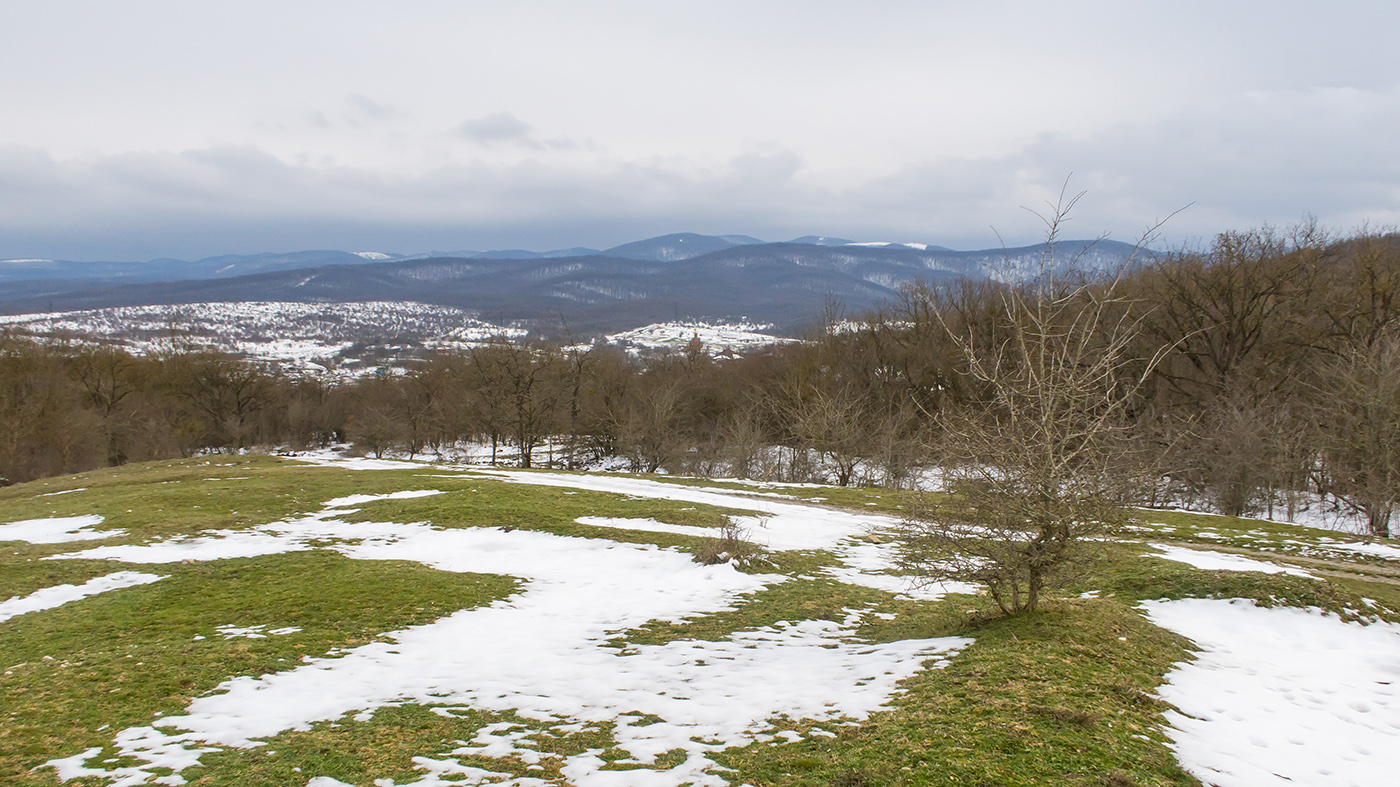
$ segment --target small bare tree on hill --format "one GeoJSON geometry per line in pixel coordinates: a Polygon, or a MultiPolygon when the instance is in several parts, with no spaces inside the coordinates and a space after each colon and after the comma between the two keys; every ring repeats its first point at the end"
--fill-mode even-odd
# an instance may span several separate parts
{"type": "Polygon", "coordinates": [[[1123,501],[1133,487],[1131,468],[1138,466],[1128,431],[1128,406],[1162,353],[1146,359],[1134,356],[1140,322],[1114,280],[1100,283],[1055,277],[1054,245],[1067,214],[1079,197],[1066,200],[1063,194],[1045,220],[1048,231],[1038,276],[1030,282],[1005,285],[997,296],[998,318],[1006,326],[998,342],[988,345],[945,324],[964,355],[970,377],[981,390],[984,404],[941,414],[947,478],[953,494],[934,502],[931,498],[904,522],[902,537],[907,567],[930,582],[949,580],[982,583],[1005,614],[1036,610],[1045,588],[1093,562],[1101,552],[1101,537],[1123,518],[1123,501]]]}

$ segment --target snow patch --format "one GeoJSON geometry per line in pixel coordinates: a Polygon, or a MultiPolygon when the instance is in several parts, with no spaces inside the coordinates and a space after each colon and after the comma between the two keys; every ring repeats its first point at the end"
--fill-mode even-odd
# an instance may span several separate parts
{"type": "Polygon", "coordinates": [[[0,525],[0,541],[25,541],[32,544],[48,544],[87,540],[97,540],[117,537],[125,535],[125,530],[111,530],[99,531],[90,529],[104,522],[104,517],[100,515],[82,515],[80,516],[36,519],[18,521],[0,525]]]}
{"type": "Polygon", "coordinates": [[[1315,579],[1319,578],[1304,570],[1217,551],[1193,549],[1154,543],[1149,545],[1161,553],[1144,555],[1188,564],[1202,570],[1222,570],[1246,572],[1256,572],[1272,574],[1279,573],[1315,579]]]}
{"type": "Polygon", "coordinates": [[[1284,607],[1262,608],[1247,600],[1143,601],[1141,607],[1153,623],[1193,640],[1200,650],[1195,661],[1176,665],[1158,694],[1177,708],[1166,712],[1167,732],[1181,767],[1204,782],[1222,787],[1260,787],[1266,785],[1376,785],[1393,783],[1400,768],[1400,747],[1394,744],[1400,732],[1400,626],[1388,623],[1354,624],[1319,611],[1284,607]]]}
{"type": "Polygon", "coordinates": [[[0,603],[0,623],[22,614],[55,608],[72,601],[114,590],[151,583],[164,578],[163,576],[129,571],[121,571],[94,578],[80,585],[64,584],[41,589],[23,597],[14,597],[0,603]]]}
{"type": "Polygon", "coordinates": [[[239,627],[231,625],[215,626],[215,631],[225,639],[245,638],[252,639],[266,638],[268,636],[279,636],[298,632],[303,630],[299,627],[289,627],[267,630],[266,625],[257,625],[246,627],[239,627]]]}
{"type": "Polygon", "coordinates": [[[433,490],[411,490],[379,495],[361,494],[332,499],[324,504],[324,508],[343,508],[377,501],[390,500],[413,499],[443,494],[442,490],[433,490]]]}
{"type": "Polygon", "coordinates": [[[628,518],[584,516],[574,519],[577,523],[592,526],[652,532],[661,532],[703,537],[715,537],[720,535],[720,531],[713,528],[679,525],[664,523],[652,518],[628,518]]]}

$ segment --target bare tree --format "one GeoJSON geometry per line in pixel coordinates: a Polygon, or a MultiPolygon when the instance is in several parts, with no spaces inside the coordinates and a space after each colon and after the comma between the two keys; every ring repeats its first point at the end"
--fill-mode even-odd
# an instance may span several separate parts
{"type": "Polygon", "coordinates": [[[1332,492],[1366,517],[1370,535],[1384,537],[1389,536],[1390,524],[1400,493],[1400,340],[1390,337],[1378,340],[1370,347],[1357,349],[1348,357],[1330,366],[1319,401],[1319,434],[1323,450],[1323,460],[1332,492]]]}
{"type": "Polygon", "coordinates": [[[171,377],[177,396],[184,400],[202,422],[206,441],[240,451],[254,439],[257,425],[255,417],[275,400],[272,378],[253,365],[223,353],[201,352],[171,358],[176,371],[171,377]]]}
{"type": "Polygon", "coordinates": [[[1055,274],[1054,246],[1067,214],[1079,197],[1066,200],[1063,194],[1046,217],[1047,238],[1036,279],[1000,290],[998,319],[1005,325],[999,341],[986,346],[971,332],[955,333],[971,376],[982,387],[986,405],[943,414],[948,477],[956,494],[931,503],[905,521],[902,537],[908,566],[929,581],[970,581],[984,584],[1003,612],[1035,611],[1045,588],[1094,560],[1101,550],[1100,536],[1123,518],[1126,469],[1135,465],[1128,433],[1128,406],[1159,357],[1139,358],[1131,352],[1141,329],[1116,281],[1103,282],[1065,281],[1055,274]]]}
{"type": "Polygon", "coordinates": [[[680,440],[677,427],[681,398],[679,385],[672,383],[636,397],[622,416],[623,420],[618,429],[623,449],[633,472],[657,472],[680,452],[680,440]]]}
{"type": "Polygon", "coordinates": [[[721,435],[728,461],[728,471],[732,476],[742,478],[753,478],[757,476],[763,454],[770,444],[763,429],[757,406],[750,402],[731,413],[721,428],[721,435]]]}
{"type": "Polygon", "coordinates": [[[558,382],[560,366],[557,350],[553,346],[515,343],[499,337],[485,347],[475,347],[470,350],[474,369],[483,377],[480,389],[484,407],[490,411],[493,464],[496,458],[497,429],[503,428],[513,439],[517,447],[520,467],[532,468],[534,449],[553,433],[556,409],[562,394],[558,382]]]}
{"type": "Polygon", "coordinates": [[[871,428],[867,416],[868,404],[862,394],[846,383],[829,392],[816,387],[809,391],[795,391],[788,394],[791,403],[787,417],[798,438],[800,446],[816,452],[835,471],[835,480],[838,486],[849,486],[855,478],[856,469],[865,455],[869,453],[871,428]]]}

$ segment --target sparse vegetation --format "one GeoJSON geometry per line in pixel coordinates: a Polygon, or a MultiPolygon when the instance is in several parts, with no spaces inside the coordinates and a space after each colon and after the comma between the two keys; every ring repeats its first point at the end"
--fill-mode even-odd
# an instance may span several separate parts
{"type": "MultiPolygon", "coordinates": [[[[897,784],[1192,785],[1166,748],[1155,687],[1172,664],[1189,657],[1180,639],[1149,624],[1133,609],[1138,600],[1161,598],[1253,598],[1263,604],[1321,607],[1360,621],[1373,615],[1400,620],[1400,590],[1381,572],[1327,580],[1201,570],[1143,555],[1145,548],[1132,542],[1105,545],[1106,561],[1041,601],[1040,615],[1003,617],[989,596],[951,595],[936,601],[917,601],[823,576],[838,559],[829,552],[769,552],[756,570],[788,576],[726,610],[681,621],[657,621],[615,634],[617,652],[680,641],[715,640],[792,622],[860,620],[852,636],[873,643],[937,636],[968,636],[976,642],[944,668],[917,673],[889,707],[852,726],[789,718],[774,721],[794,739],[757,742],[718,754],[732,782],[762,785],[897,784]]],[[[324,549],[255,558],[159,566],[166,580],[8,621],[0,650],[6,726],[0,733],[0,778],[17,785],[55,784],[52,770],[33,767],[93,745],[113,759],[112,730],[172,714],[228,676],[274,673],[301,659],[372,641],[389,631],[519,592],[509,577],[452,574],[410,563],[348,560],[324,549]],[[220,624],[301,627],[301,632],[261,639],[224,639],[208,635],[220,624]]],[[[128,534],[102,543],[134,543],[212,528],[236,529],[312,510],[331,497],[432,487],[443,495],[363,503],[353,521],[431,521],[437,526],[518,528],[680,547],[702,558],[719,540],[667,533],[608,529],[576,524],[578,515],[652,517],[674,524],[715,528],[721,539],[743,535],[724,526],[741,511],[575,490],[507,484],[477,476],[417,470],[347,472],[264,457],[213,457],[130,466],[0,489],[0,521],[97,512],[128,534]]],[[[277,735],[258,748],[215,752],[184,774],[194,784],[283,784],[304,774],[329,775],[351,784],[418,778],[422,772],[413,758],[452,750],[490,724],[509,724],[540,742],[539,750],[569,756],[596,749],[608,763],[626,760],[610,725],[590,725],[557,739],[542,733],[538,722],[503,714],[409,703],[277,735]]],[[[1325,537],[1286,525],[1168,512],[1143,512],[1136,523],[1148,537],[1221,546],[1246,543],[1257,554],[1305,559],[1300,542],[1326,546],[1325,537]]],[[[76,582],[127,566],[103,561],[40,561],[74,546],[8,543],[0,558],[0,596],[21,595],[58,582],[76,582]]],[[[868,512],[870,501],[895,514],[912,494],[884,489],[783,488],[868,512]]],[[[494,772],[559,780],[558,759],[546,757],[538,770],[518,760],[473,756],[463,761],[494,772]]],[[[668,754],[653,767],[672,767],[681,761],[668,754]]]]}

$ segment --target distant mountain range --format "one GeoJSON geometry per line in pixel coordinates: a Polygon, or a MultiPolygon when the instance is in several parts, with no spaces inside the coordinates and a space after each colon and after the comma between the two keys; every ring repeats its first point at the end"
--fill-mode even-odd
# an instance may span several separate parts
{"type": "MultiPolygon", "coordinates": [[[[775,324],[780,332],[791,332],[816,316],[826,302],[836,301],[852,312],[877,306],[895,296],[900,285],[916,279],[1015,277],[1039,262],[1042,246],[958,252],[934,245],[867,242],[809,236],[785,243],[768,243],[742,235],[714,236],[680,233],[630,243],[601,251],[579,248],[542,252],[516,250],[402,255],[377,252],[316,251],[209,258],[197,261],[159,260],[144,263],[23,260],[0,262],[0,314],[15,314],[143,305],[249,301],[334,302],[363,301],[412,301],[469,310],[494,323],[524,321],[543,327],[563,322],[576,333],[611,332],[674,319],[748,320],[775,324]]],[[[1122,264],[1133,248],[1115,241],[1064,241],[1055,248],[1058,263],[1077,257],[1084,268],[1105,269],[1122,264]]]]}

